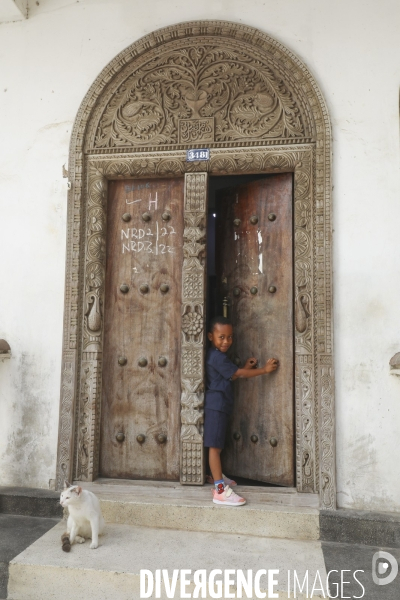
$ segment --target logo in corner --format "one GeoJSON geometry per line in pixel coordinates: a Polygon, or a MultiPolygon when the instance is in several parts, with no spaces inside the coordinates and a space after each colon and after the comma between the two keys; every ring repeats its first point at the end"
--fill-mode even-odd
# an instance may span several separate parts
{"type": "Polygon", "coordinates": [[[393,582],[397,575],[399,567],[397,561],[393,555],[387,552],[379,551],[373,555],[372,564],[372,577],[375,584],[380,586],[387,585],[393,582]]]}

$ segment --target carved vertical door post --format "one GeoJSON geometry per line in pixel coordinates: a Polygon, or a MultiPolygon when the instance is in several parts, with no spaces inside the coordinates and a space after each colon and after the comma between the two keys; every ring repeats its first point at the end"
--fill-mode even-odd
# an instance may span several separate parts
{"type": "Polygon", "coordinates": [[[205,262],[206,248],[205,244],[206,230],[208,173],[186,173],[185,178],[183,266],[182,271],[182,349],[181,372],[182,391],[181,400],[181,484],[202,485],[204,481],[204,452],[203,448],[204,390],[205,300],[206,281],[205,262]]]}
{"type": "Polygon", "coordinates": [[[88,181],[86,215],[86,225],[84,241],[84,276],[81,299],[82,333],[81,343],[80,380],[79,394],[77,398],[79,409],[79,417],[76,423],[76,434],[77,444],[75,452],[74,479],[85,481],[94,481],[98,475],[100,435],[100,407],[103,355],[103,328],[104,286],[106,251],[106,228],[107,180],[102,173],[93,169],[88,169],[88,181]]]}

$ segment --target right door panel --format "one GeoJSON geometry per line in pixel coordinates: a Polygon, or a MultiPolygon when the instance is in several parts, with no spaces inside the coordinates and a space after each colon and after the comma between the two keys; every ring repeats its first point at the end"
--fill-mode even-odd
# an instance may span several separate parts
{"type": "Polygon", "coordinates": [[[222,190],[217,194],[216,211],[216,269],[219,298],[229,298],[229,314],[234,326],[234,342],[231,357],[242,365],[249,356],[256,356],[261,367],[269,357],[277,357],[281,364],[275,373],[247,380],[241,379],[235,381],[235,407],[222,457],[224,469],[229,474],[286,486],[294,486],[293,331],[293,277],[292,174],[279,174],[260,179],[247,184],[222,190]]]}

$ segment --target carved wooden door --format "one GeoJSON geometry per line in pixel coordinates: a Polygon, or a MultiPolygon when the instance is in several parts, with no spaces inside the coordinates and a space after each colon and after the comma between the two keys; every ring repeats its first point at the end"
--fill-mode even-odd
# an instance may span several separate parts
{"type": "Polygon", "coordinates": [[[183,216],[183,179],[116,180],[109,183],[104,320],[104,351],[102,399],[100,472],[102,476],[111,477],[166,480],[179,480],[180,374],[180,328],[183,216]]]}
{"type": "Polygon", "coordinates": [[[216,269],[220,300],[227,295],[229,302],[229,314],[234,326],[234,341],[231,357],[242,365],[248,357],[255,356],[261,366],[271,356],[280,360],[279,369],[274,373],[247,380],[241,379],[235,381],[235,405],[222,461],[226,472],[232,475],[288,486],[294,486],[293,319],[292,174],[278,174],[233,188],[221,190],[217,197],[216,250],[217,262],[216,269]]]}

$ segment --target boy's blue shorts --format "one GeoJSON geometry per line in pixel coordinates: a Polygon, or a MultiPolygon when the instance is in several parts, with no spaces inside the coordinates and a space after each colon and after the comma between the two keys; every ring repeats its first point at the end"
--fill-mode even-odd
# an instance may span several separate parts
{"type": "Polygon", "coordinates": [[[204,435],[204,446],[223,449],[225,444],[226,431],[229,415],[225,413],[207,408],[205,408],[204,435]]]}

